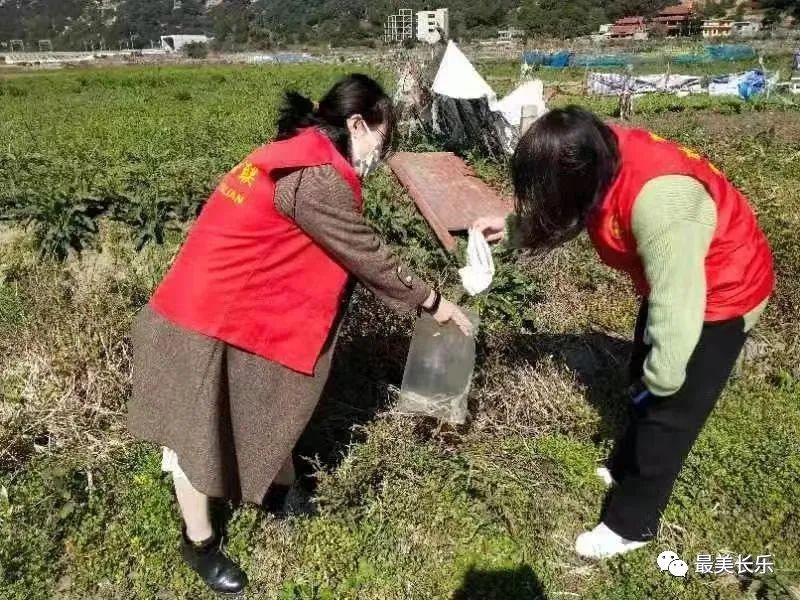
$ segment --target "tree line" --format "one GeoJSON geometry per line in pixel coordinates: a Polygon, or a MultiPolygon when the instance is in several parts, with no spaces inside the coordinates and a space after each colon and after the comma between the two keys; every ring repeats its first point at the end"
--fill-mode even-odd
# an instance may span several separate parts
{"type": "MultiPolygon", "coordinates": [[[[120,0],[110,3],[99,0],[6,0],[0,3],[0,44],[21,38],[34,47],[39,39],[50,39],[57,49],[115,48],[120,46],[142,48],[157,42],[161,35],[180,33],[203,33],[213,36],[216,44],[226,47],[268,48],[277,44],[329,43],[333,45],[355,44],[376,45],[381,39],[386,17],[402,8],[414,9],[449,8],[451,38],[464,39],[493,36],[498,29],[511,25],[519,27],[534,35],[568,38],[595,32],[599,25],[627,15],[650,15],[678,0],[441,0],[236,0],[226,0],[208,9],[204,0],[120,0]]],[[[800,0],[762,0],[761,5],[773,19],[786,12],[800,16],[800,0]]],[[[720,4],[708,3],[709,17],[725,12],[735,0],[721,0],[720,4]]]]}

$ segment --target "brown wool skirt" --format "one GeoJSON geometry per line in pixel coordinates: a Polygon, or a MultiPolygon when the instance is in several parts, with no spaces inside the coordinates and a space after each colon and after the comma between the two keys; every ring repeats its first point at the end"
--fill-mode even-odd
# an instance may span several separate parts
{"type": "Polygon", "coordinates": [[[170,448],[177,454],[179,465],[195,488],[209,496],[261,503],[272,481],[291,452],[313,413],[328,377],[336,336],[335,330],[319,359],[313,376],[304,375],[215,339],[176,326],[145,306],[137,316],[133,331],[133,395],[128,407],[128,426],[134,436],[170,448]]]}

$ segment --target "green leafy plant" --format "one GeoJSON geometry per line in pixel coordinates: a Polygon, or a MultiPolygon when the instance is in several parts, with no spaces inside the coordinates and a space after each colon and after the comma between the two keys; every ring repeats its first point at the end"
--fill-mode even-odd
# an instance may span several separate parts
{"type": "Polygon", "coordinates": [[[117,212],[116,217],[130,226],[135,233],[135,245],[137,253],[148,243],[163,244],[166,231],[177,221],[175,203],[167,199],[158,199],[142,203],[132,203],[117,212]]]}
{"type": "Polygon", "coordinates": [[[99,199],[86,199],[76,202],[63,197],[57,197],[46,203],[23,207],[18,207],[10,212],[10,218],[15,218],[31,226],[34,237],[43,255],[63,260],[71,250],[79,252],[92,244],[94,237],[98,231],[97,218],[106,212],[109,204],[99,199]]]}
{"type": "Polygon", "coordinates": [[[533,279],[518,266],[514,252],[507,249],[499,249],[494,256],[496,270],[490,289],[470,299],[463,295],[460,301],[480,313],[483,326],[493,329],[519,329],[530,325],[533,318],[536,304],[542,300],[541,292],[533,279]]]}
{"type": "Polygon", "coordinates": [[[187,57],[193,59],[203,59],[207,58],[209,53],[209,49],[208,44],[201,42],[192,42],[183,47],[184,52],[187,57]]]}

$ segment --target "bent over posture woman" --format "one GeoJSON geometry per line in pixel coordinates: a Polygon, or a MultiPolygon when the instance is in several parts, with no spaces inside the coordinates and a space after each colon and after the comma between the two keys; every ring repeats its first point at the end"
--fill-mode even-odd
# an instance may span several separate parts
{"type": "Polygon", "coordinates": [[[395,259],[361,216],[361,179],[374,169],[390,146],[394,124],[391,102],[377,83],[364,75],[351,75],[338,82],[317,105],[296,94],[289,94],[278,124],[277,140],[257,149],[224,177],[200,214],[173,265],[148,304],[138,315],[134,331],[134,392],[129,408],[129,427],[134,435],[164,446],[164,469],[172,472],[177,499],[184,522],[183,557],[213,591],[237,594],[247,584],[245,574],[223,553],[209,516],[209,496],[262,503],[272,484],[288,486],[294,481],[291,452],[314,410],[328,376],[340,318],[349,295],[351,274],[392,307],[429,310],[440,324],[452,320],[468,334],[471,325],[461,311],[395,259]]]}
{"type": "MultiPolygon", "coordinates": [[[[602,261],[629,274],[642,300],[631,367],[631,419],[606,468],[598,472],[611,487],[601,524],[578,537],[575,550],[585,557],[603,558],[638,548],[657,533],[659,522],[682,465],[724,387],[749,331],[761,314],[775,285],[771,250],[745,198],[716,167],[696,153],[646,131],[607,125],[585,110],[571,107],[548,112],[523,136],[512,161],[517,209],[508,229],[521,245],[538,249],[554,248],[586,229],[602,261]]],[[[486,220],[475,224],[492,239],[502,239],[506,230],[503,220],[486,220]]]]}

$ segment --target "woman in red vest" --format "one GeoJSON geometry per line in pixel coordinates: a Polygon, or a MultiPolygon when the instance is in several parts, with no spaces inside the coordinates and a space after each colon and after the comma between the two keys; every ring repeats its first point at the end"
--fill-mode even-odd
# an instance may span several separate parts
{"type": "Polygon", "coordinates": [[[278,122],[277,140],[259,148],[224,176],[205,205],[166,277],[138,316],[134,331],[134,379],[128,426],[135,436],[163,445],[163,469],[172,473],[177,499],[184,522],[183,557],[215,592],[238,593],[245,587],[246,575],[221,550],[219,533],[212,528],[208,498],[232,498],[257,503],[287,495],[294,480],[291,452],[314,410],[328,376],[342,311],[348,300],[352,275],[393,308],[427,310],[440,324],[452,320],[468,334],[472,325],[463,313],[396,259],[362,217],[361,180],[373,170],[390,147],[394,125],[392,102],[377,83],[364,75],[351,75],[338,82],[317,105],[297,94],[290,94],[278,122]]]}
{"type": "Polygon", "coordinates": [[[517,211],[508,221],[486,220],[475,224],[491,241],[509,237],[510,243],[538,250],[551,250],[586,230],[602,261],[629,274],[643,301],[636,328],[630,387],[631,421],[607,463],[597,474],[611,487],[600,525],[576,539],[576,552],[585,557],[604,558],[641,547],[657,533],[660,518],[685,459],[723,389],[750,330],[762,312],[775,284],[771,251],[744,196],[714,166],[697,153],[642,130],[606,125],[586,110],[572,107],[552,111],[536,122],[520,141],[512,162],[517,211]]]}

